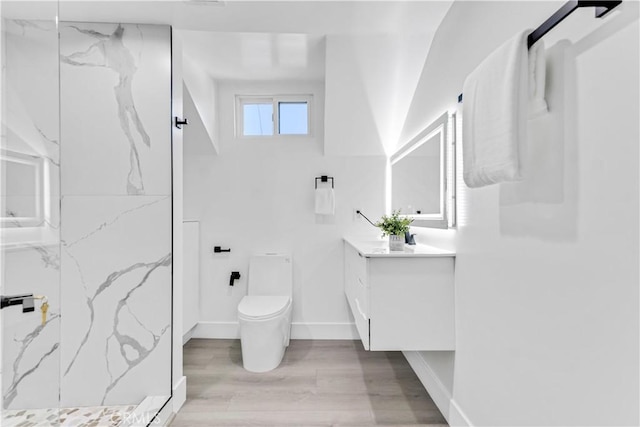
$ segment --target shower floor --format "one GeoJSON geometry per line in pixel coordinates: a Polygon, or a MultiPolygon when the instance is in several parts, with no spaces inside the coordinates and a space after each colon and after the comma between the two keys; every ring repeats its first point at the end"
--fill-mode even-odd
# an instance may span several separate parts
{"type": "Polygon", "coordinates": [[[59,426],[90,427],[116,427],[129,425],[128,417],[136,409],[137,405],[130,405],[128,406],[108,406],[50,409],[4,410],[2,413],[1,427],[6,427],[55,427],[59,426]]]}

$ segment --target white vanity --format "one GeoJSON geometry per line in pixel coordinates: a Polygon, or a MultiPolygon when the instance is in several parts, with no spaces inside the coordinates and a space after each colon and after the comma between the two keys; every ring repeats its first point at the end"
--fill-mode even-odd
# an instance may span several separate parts
{"type": "Polygon", "coordinates": [[[455,253],[424,245],[406,246],[404,251],[390,252],[385,241],[360,241],[345,237],[344,242],[345,261],[344,266],[346,296],[365,350],[400,351],[450,351],[455,349],[454,306],[454,269],[455,253]]]}

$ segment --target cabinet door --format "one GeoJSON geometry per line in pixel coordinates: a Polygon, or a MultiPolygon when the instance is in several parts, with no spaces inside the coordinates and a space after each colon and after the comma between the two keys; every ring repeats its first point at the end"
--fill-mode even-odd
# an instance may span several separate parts
{"type": "Polygon", "coordinates": [[[371,350],[399,350],[406,351],[455,350],[454,317],[454,281],[453,258],[372,258],[369,265],[370,295],[370,340],[371,350]]]}

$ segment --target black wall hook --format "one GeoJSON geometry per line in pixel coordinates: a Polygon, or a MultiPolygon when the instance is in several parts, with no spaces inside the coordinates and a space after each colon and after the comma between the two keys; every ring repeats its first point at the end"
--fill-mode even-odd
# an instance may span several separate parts
{"type": "Polygon", "coordinates": [[[176,116],[175,119],[175,127],[179,129],[182,129],[181,125],[188,125],[188,118],[180,119],[176,116]]]}
{"type": "Polygon", "coordinates": [[[214,253],[231,252],[231,248],[223,249],[219,246],[214,246],[214,253]]]}

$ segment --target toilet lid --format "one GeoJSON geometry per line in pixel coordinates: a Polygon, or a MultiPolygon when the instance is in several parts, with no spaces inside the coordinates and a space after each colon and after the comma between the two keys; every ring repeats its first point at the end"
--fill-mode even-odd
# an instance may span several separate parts
{"type": "Polygon", "coordinates": [[[279,315],[287,309],[289,305],[290,297],[286,296],[245,296],[241,301],[238,307],[238,313],[245,318],[260,319],[270,318],[279,315]]]}

